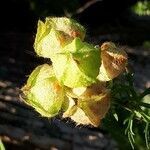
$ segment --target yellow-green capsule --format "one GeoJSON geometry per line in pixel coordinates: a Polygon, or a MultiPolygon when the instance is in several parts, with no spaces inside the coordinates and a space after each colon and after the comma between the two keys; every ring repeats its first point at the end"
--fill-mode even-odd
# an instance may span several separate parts
{"type": "Polygon", "coordinates": [[[47,17],[45,21],[46,22],[43,22],[39,20],[38,23],[37,32],[35,40],[34,47],[35,51],[39,56],[47,58],[51,58],[55,53],[60,52],[63,47],[69,43],[76,37],[78,37],[82,39],[83,40],[85,36],[85,30],[83,26],[82,26],[78,23],[75,20],[64,17],[47,17]]]}
{"type": "Polygon", "coordinates": [[[73,19],[65,17],[47,17],[46,20],[52,23],[53,28],[54,28],[59,31],[61,31],[67,34],[71,37],[76,38],[74,37],[78,37],[82,40],[84,40],[86,31],[84,27],[76,21],[73,19]]]}
{"type": "Polygon", "coordinates": [[[23,92],[25,98],[24,99],[26,103],[35,108],[35,110],[45,117],[52,117],[58,114],[62,106],[62,105],[64,98],[64,92],[63,87],[61,87],[55,77],[52,67],[47,64],[45,64],[40,66],[39,66],[32,72],[27,81],[27,84],[22,88],[22,92],[23,92]]]}
{"type": "Polygon", "coordinates": [[[97,78],[98,72],[99,74],[100,60],[99,49],[97,49],[92,45],[85,42],[82,42],[80,38],[75,38],[71,43],[64,47],[64,48],[61,53],[59,53],[56,55],[51,59],[53,63],[52,63],[56,77],[59,81],[59,82],[68,87],[72,88],[85,86],[89,86],[97,81],[96,76],[97,78]]]}

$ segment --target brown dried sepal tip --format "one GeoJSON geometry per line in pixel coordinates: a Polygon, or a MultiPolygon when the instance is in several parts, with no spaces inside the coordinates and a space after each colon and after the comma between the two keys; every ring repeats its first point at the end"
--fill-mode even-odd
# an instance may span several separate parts
{"type": "Polygon", "coordinates": [[[100,69],[100,73],[98,77],[99,80],[102,81],[108,81],[116,77],[124,71],[127,64],[127,56],[126,52],[122,49],[116,46],[114,43],[110,42],[106,42],[101,45],[101,55],[102,63],[100,69]]]}

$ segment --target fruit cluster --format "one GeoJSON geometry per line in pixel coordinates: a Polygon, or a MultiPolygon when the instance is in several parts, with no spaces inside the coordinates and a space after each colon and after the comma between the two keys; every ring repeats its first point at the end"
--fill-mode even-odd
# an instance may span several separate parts
{"type": "Polygon", "coordinates": [[[48,17],[45,22],[39,21],[34,46],[35,51],[37,55],[45,58],[49,58],[52,62],[52,65],[45,64],[37,67],[31,74],[28,79],[26,84],[22,89],[23,93],[25,97],[25,102],[35,108],[42,116],[47,117],[52,117],[58,114],[62,114],[62,117],[69,117],[73,120],[78,124],[91,125],[95,126],[99,126],[101,120],[105,115],[107,113],[110,106],[110,93],[111,91],[107,88],[106,83],[116,77],[123,72],[127,63],[127,54],[123,50],[118,48],[115,44],[111,42],[107,42],[103,43],[100,47],[94,46],[84,41],[86,31],[83,26],[76,22],[75,20],[64,17],[56,18],[58,17],[48,17]]]}

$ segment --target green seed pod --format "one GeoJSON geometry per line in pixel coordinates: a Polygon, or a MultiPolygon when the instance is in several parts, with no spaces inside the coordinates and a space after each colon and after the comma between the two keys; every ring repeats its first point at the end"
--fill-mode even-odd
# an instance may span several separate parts
{"type": "Polygon", "coordinates": [[[25,102],[36,109],[36,111],[40,113],[42,116],[47,117],[52,117],[58,114],[62,106],[62,103],[64,99],[64,91],[62,87],[59,84],[54,75],[52,67],[47,64],[45,64],[40,66],[39,66],[32,72],[27,81],[27,83],[22,89],[22,91],[25,97],[25,102]]]}
{"type": "Polygon", "coordinates": [[[99,79],[97,80],[104,81],[108,81],[113,79],[123,72],[124,71],[127,64],[127,55],[125,51],[121,49],[118,48],[114,43],[110,42],[106,42],[102,44],[101,49],[101,55],[102,65],[101,63],[99,74],[97,78],[99,79]]]}
{"type": "Polygon", "coordinates": [[[75,38],[71,43],[64,47],[64,48],[62,51],[62,53],[58,53],[50,60],[52,60],[54,69],[56,76],[60,83],[71,88],[86,86],[88,86],[96,82],[97,80],[96,78],[99,72],[100,62],[100,57],[99,50],[95,48],[91,45],[85,42],[82,42],[80,38],[75,38]]]}
{"type": "Polygon", "coordinates": [[[85,29],[78,23],[72,19],[71,19],[64,17],[57,18],[55,17],[53,18],[47,17],[45,23],[41,22],[43,21],[38,21],[38,25],[37,32],[35,40],[34,47],[35,51],[39,56],[47,58],[51,58],[54,53],[60,52],[61,49],[66,45],[72,41],[75,37],[79,37],[83,40],[85,36],[85,29]]]}
{"type": "Polygon", "coordinates": [[[85,32],[85,28],[76,21],[73,19],[65,17],[49,17],[45,18],[50,22],[52,22],[52,24],[53,28],[59,31],[61,31],[67,34],[71,37],[76,38],[74,37],[78,37],[82,40],[84,40],[86,31],[85,32]]]}
{"type": "Polygon", "coordinates": [[[69,38],[70,37],[66,35],[61,32],[59,32],[55,30],[52,28],[49,33],[49,34],[45,36],[45,37],[41,39],[41,41],[37,43],[38,42],[35,42],[34,47],[37,54],[42,57],[46,58],[50,58],[56,53],[60,52],[62,47],[68,42],[68,44],[70,39],[70,41],[73,39],[69,38]]]}

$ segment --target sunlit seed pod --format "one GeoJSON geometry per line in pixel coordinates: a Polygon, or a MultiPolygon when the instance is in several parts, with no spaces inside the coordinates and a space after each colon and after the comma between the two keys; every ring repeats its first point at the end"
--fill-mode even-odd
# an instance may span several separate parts
{"type": "MultiPolygon", "coordinates": [[[[104,82],[99,82],[97,83],[92,85],[86,88],[87,89],[82,92],[82,95],[80,91],[79,99],[79,103],[78,104],[80,108],[84,111],[86,115],[89,119],[90,120],[92,125],[94,126],[98,126],[99,125],[101,120],[105,115],[108,111],[110,106],[110,92],[106,87],[106,83],[104,82]]],[[[72,91],[76,94],[78,93],[78,89],[79,91],[82,89],[79,89],[75,88],[77,89],[72,91]]]]}
{"type": "Polygon", "coordinates": [[[71,43],[64,47],[64,48],[62,51],[62,53],[58,53],[50,60],[52,60],[54,69],[56,76],[60,83],[71,88],[86,86],[88,86],[96,82],[97,80],[96,78],[99,72],[100,62],[99,50],[95,48],[93,47],[95,46],[85,43],[87,42],[82,42],[80,38],[75,38],[71,43]]]}
{"type": "Polygon", "coordinates": [[[119,75],[124,71],[127,64],[127,55],[125,51],[117,47],[116,46],[114,43],[110,42],[106,42],[101,45],[101,57],[102,65],[101,63],[99,74],[97,78],[99,79],[97,80],[103,81],[107,81],[111,80],[119,75]]]}
{"type": "Polygon", "coordinates": [[[105,92],[99,95],[95,98],[90,100],[83,100],[85,99],[80,100],[78,106],[79,104],[79,107],[83,110],[85,114],[89,119],[91,123],[91,125],[95,126],[95,127],[99,126],[102,119],[104,118],[110,107],[110,91],[105,91],[105,92]]]}
{"type": "Polygon", "coordinates": [[[82,87],[73,89],[69,91],[69,89],[67,92],[68,96],[73,96],[77,98],[74,98],[70,97],[69,102],[70,104],[67,111],[64,113],[63,117],[69,117],[73,120],[78,124],[88,125],[99,126],[102,118],[104,118],[109,109],[110,105],[110,91],[107,89],[106,88],[105,83],[99,83],[97,84],[92,85],[89,87],[82,87]]]}
{"type": "Polygon", "coordinates": [[[74,122],[78,124],[76,125],[81,125],[79,124],[86,125],[90,125],[91,123],[91,122],[87,116],[85,114],[83,110],[79,107],[78,106],[75,102],[73,98],[69,97],[69,105],[68,109],[64,112],[62,117],[64,118],[68,118],[68,117],[72,119],[74,121],[76,121],[74,122]]]}
{"type": "Polygon", "coordinates": [[[35,42],[34,47],[36,52],[39,56],[47,58],[51,58],[54,54],[60,52],[62,47],[64,47],[66,43],[67,44],[72,41],[72,37],[71,39],[69,36],[62,32],[58,32],[58,31],[52,28],[51,28],[50,32],[42,38],[39,42],[35,42]]]}
{"type": "Polygon", "coordinates": [[[29,105],[35,108],[35,110],[45,117],[52,117],[58,114],[62,106],[62,103],[64,99],[64,92],[63,87],[60,86],[54,75],[54,73],[52,67],[47,64],[45,64],[40,66],[39,66],[32,72],[27,81],[27,84],[21,89],[23,93],[25,98],[24,101],[29,105]]]}
{"type": "Polygon", "coordinates": [[[54,54],[60,52],[61,49],[66,45],[72,41],[75,37],[79,37],[83,40],[85,36],[85,31],[84,27],[72,19],[71,19],[64,17],[53,17],[55,18],[48,17],[45,22],[43,22],[39,20],[38,23],[36,38],[35,37],[34,47],[35,51],[39,56],[47,58],[51,58],[53,55],[54,54]]]}
{"type": "Polygon", "coordinates": [[[74,37],[78,37],[82,40],[84,40],[86,31],[85,28],[76,21],[73,19],[65,17],[47,17],[46,19],[51,22],[52,22],[53,26],[56,30],[61,31],[67,34],[71,37],[76,38],[74,37]]]}

